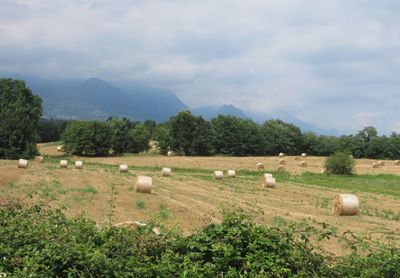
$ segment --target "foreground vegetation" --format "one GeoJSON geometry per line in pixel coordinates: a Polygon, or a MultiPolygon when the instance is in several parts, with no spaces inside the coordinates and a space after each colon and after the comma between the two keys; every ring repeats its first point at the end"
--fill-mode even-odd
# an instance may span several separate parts
{"type": "Polygon", "coordinates": [[[370,241],[350,233],[339,234],[325,223],[304,223],[290,224],[286,223],[272,227],[254,224],[255,213],[247,214],[240,210],[225,212],[222,223],[209,225],[188,237],[180,236],[177,232],[163,228],[162,223],[153,222],[144,227],[138,227],[133,229],[112,227],[98,228],[93,221],[82,216],[77,218],[69,219],[60,210],[47,208],[41,205],[26,207],[19,204],[9,204],[0,210],[0,233],[2,237],[0,244],[0,273],[21,277],[35,276],[134,277],[304,277],[398,277],[400,273],[400,250],[393,245],[370,241]],[[325,252],[319,246],[318,242],[332,239],[341,240],[345,246],[349,247],[349,255],[341,257],[325,252]],[[157,235],[151,230],[156,226],[161,227],[161,234],[157,235]]]}

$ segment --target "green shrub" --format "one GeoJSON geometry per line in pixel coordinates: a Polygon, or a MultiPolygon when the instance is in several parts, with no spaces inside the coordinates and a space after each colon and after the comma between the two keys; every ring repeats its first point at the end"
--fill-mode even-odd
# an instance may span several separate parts
{"type": "Polygon", "coordinates": [[[336,153],[327,158],[325,162],[325,168],[327,172],[327,173],[339,175],[348,175],[353,173],[353,171],[355,164],[354,159],[344,152],[336,152],[336,153]]]}

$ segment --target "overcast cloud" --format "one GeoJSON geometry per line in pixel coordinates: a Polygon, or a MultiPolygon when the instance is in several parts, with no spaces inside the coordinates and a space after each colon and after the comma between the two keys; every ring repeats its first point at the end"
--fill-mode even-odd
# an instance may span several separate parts
{"type": "Polygon", "coordinates": [[[22,0],[16,1],[0,0],[0,72],[14,72],[48,78],[86,78],[95,76],[116,84],[120,82],[136,82],[172,89],[190,107],[228,103],[252,111],[271,111],[275,109],[285,109],[303,120],[315,123],[324,129],[335,128],[347,132],[358,130],[367,125],[375,125],[381,132],[400,131],[400,0],[274,0],[250,0],[244,1],[226,0],[175,0],[120,0],[116,1],[54,0],[22,0]]]}

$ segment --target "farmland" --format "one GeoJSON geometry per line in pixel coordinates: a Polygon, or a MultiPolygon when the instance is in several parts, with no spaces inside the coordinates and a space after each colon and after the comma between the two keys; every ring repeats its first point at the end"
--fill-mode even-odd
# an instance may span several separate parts
{"type": "MultiPolygon", "coordinates": [[[[61,152],[56,152],[56,144],[43,144],[39,146],[41,154],[47,156],[43,164],[31,160],[28,169],[18,169],[16,160],[0,160],[0,190],[3,203],[7,198],[19,198],[28,203],[43,201],[54,207],[63,207],[67,215],[72,216],[83,214],[95,220],[99,226],[134,221],[146,222],[155,218],[163,220],[170,226],[178,227],[183,234],[188,234],[210,223],[217,223],[221,221],[221,209],[236,205],[261,212],[256,220],[258,223],[275,224],[282,221],[299,221],[303,220],[329,223],[340,231],[350,230],[358,234],[380,235],[400,231],[400,166],[395,166],[393,161],[386,161],[386,165],[376,170],[371,167],[373,161],[365,159],[356,160],[356,171],[358,175],[350,177],[327,176],[319,174],[323,167],[324,157],[306,157],[308,167],[300,167],[294,157],[286,157],[286,172],[277,172],[278,161],[276,157],[170,157],[155,155],[128,155],[117,157],[107,157],[85,158],[73,156],[66,156],[61,152]],[[343,217],[332,216],[331,201],[338,192],[356,193],[361,203],[359,216],[343,217]],[[139,194],[134,192],[134,186],[137,175],[147,175],[153,177],[153,194],[139,194]],[[278,183],[277,188],[261,188],[260,177],[263,172],[272,172],[278,183]],[[219,181],[212,180],[212,171],[236,169],[236,177],[219,181]],[[172,167],[172,177],[162,177],[160,173],[162,167],[172,167]],[[124,163],[129,165],[129,173],[118,173],[118,165],[124,163]],[[83,170],[72,169],[75,160],[84,160],[83,170]],[[60,169],[58,165],[61,158],[69,160],[68,169],[60,169]],[[265,163],[265,170],[256,170],[255,165],[259,162],[265,163]]],[[[336,245],[327,247],[340,253],[336,245]]]]}

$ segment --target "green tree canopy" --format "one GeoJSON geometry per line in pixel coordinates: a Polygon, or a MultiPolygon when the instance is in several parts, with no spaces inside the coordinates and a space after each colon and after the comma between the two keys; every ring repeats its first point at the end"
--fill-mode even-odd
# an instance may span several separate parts
{"type": "Polygon", "coordinates": [[[0,79],[0,158],[16,159],[21,157],[30,158],[37,154],[35,139],[37,135],[38,122],[42,112],[42,102],[41,98],[33,94],[31,90],[26,86],[24,81],[8,79],[0,79]]]}

